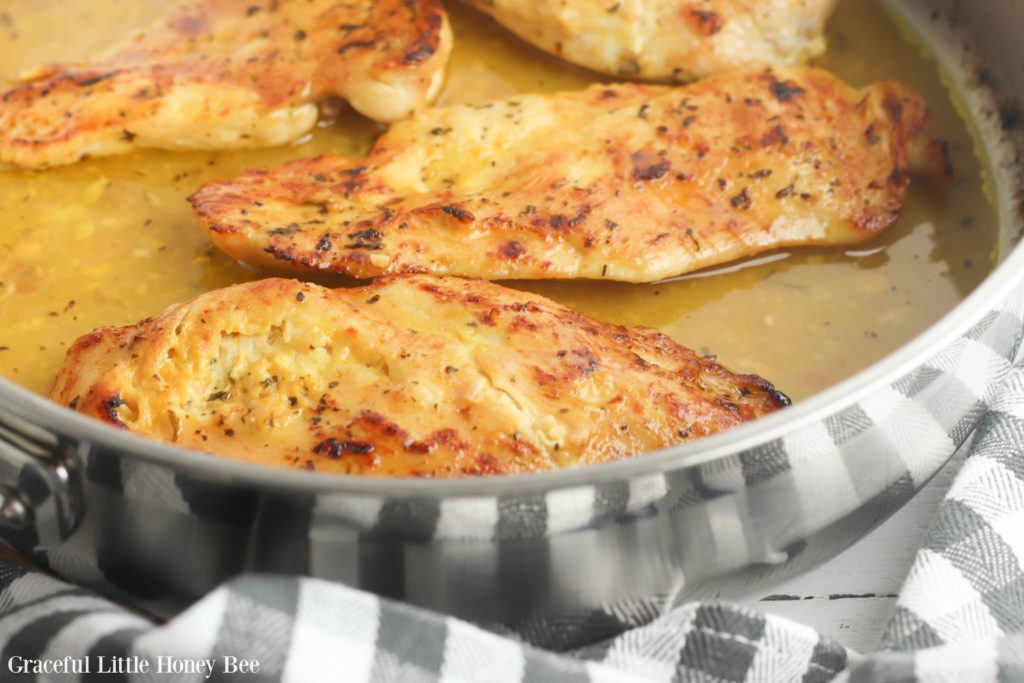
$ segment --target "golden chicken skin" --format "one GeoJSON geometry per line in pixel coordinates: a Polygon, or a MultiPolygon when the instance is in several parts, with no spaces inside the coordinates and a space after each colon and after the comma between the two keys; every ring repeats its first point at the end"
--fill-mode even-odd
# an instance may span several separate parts
{"type": "Polygon", "coordinates": [[[366,287],[334,290],[292,280],[269,279],[210,292],[133,326],[100,329],[79,339],[70,350],[51,394],[55,401],[108,424],[158,440],[253,463],[338,473],[438,477],[532,472],[614,460],[678,444],[739,425],[788,405],[788,399],[759,377],[735,374],[651,329],[629,329],[601,323],[544,298],[486,282],[427,276],[386,278],[366,287]]]}
{"type": "Polygon", "coordinates": [[[36,168],[72,163],[86,157],[118,154],[142,147],[173,149],[223,149],[269,146],[290,142],[308,132],[318,120],[318,102],[334,96],[347,100],[358,111],[378,121],[395,121],[425,107],[440,88],[451,44],[449,22],[439,0],[177,0],[143,30],[87,64],[56,64],[40,68],[0,95],[0,165],[36,168]]]}
{"type": "Polygon", "coordinates": [[[824,27],[835,6],[835,0],[579,0],[463,0],[487,14],[532,45],[581,67],[623,78],[668,81],[692,80],[739,68],[797,65],[825,51],[824,27]]]}
{"type": "Polygon", "coordinates": [[[215,245],[231,256],[260,267],[301,272],[326,271],[359,279],[401,273],[430,273],[494,279],[602,279],[649,283],[782,247],[855,244],[877,236],[895,222],[906,201],[913,153],[928,146],[920,137],[927,118],[926,104],[913,91],[893,82],[855,90],[823,70],[773,69],[734,72],[678,88],[634,84],[592,87],[581,92],[522,96],[485,105],[431,109],[391,127],[365,159],[323,156],[206,185],[189,199],[215,245]]]}

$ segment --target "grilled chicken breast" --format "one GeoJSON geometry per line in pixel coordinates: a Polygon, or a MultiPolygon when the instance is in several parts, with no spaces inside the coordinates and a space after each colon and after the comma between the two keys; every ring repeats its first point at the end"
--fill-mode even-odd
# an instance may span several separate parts
{"type": "Polygon", "coordinates": [[[925,104],[912,91],[890,82],[855,91],[824,71],[799,69],[738,71],[679,88],[642,85],[595,86],[578,93],[524,96],[483,106],[462,106],[429,110],[391,127],[365,160],[324,156],[207,185],[190,199],[216,246],[238,259],[267,268],[332,272],[361,279],[387,274],[426,272],[492,279],[585,278],[651,282],[784,246],[856,244],[879,234],[895,221],[905,203],[912,150],[928,116],[925,104]]]}
{"type": "Polygon", "coordinates": [[[617,459],[716,433],[786,406],[789,401],[761,378],[734,374],[650,329],[627,329],[598,322],[541,297],[480,281],[414,276],[380,280],[369,287],[332,290],[291,280],[272,279],[210,292],[131,327],[101,329],[78,340],[69,352],[51,398],[98,420],[159,440],[252,462],[332,472],[390,475],[449,476],[527,472],[617,459]]]}
{"type": "Polygon", "coordinates": [[[526,41],[569,62],[614,76],[655,80],[693,80],[733,69],[777,65],[794,65],[825,52],[824,27],[836,0],[622,0],[615,2],[595,0],[466,0],[469,4],[485,12],[526,41]]]}
{"type": "Polygon", "coordinates": [[[42,68],[0,96],[0,164],[33,168],[72,163],[84,157],[122,153],[137,147],[218,149],[277,145],[294,140],[312,128],[318,118],[317,102],[336,95],[364,114],[380,121],[398,120],[427,105],[440,88],[451,42],[447,16],[437,0],[176,0],[146,29],[87,64],[57,64],[42,68]]]}

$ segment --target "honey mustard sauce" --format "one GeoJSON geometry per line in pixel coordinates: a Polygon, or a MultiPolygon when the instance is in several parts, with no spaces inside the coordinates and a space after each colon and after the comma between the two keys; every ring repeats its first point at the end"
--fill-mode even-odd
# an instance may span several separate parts
{"type": "MultiPolygon", "coordinates": [[[[807,397],[869,366],[922,332],[969,294],[994,267],[998,225],[969,129],[942,82],[937,65],[904,37],[886,13],[873,2],[842,0],[830,24],[828,54],[818,63],[856,86],[879,80],[899,80],[923,94],[933,110],[928,134],[950,143],[956,178],[915,178],[902,219],[884,236],[853,249],[816,249],[777,253],[656,285],[573,282],[509,283],[546,295],[596,317],[621,324],[654,326],[694,349],[715,354],[733,370],[760,374],[795,399],[807,397]]],[[[202,292],[262,276],[216,251],[194,219],[185,198],[205,182],[323,152],[364,155],[383,128],[343,108],[301,141],[279,148],[238,152],[142,152],[43,171],[0,171],[0,374],[34,391],[47,394],[69,344],[93,328],[135,322],[202,292]]],[[[83,59],[141,25],[161,8],[157,0],[4,0],[0,2],[0,82],[43,62],[83,59]]],[[[449,7],[457,40],[439,105],[482,101],[521,93],[579,89],[600,78],[531,49],[483,16],[452,2],[449,7]]]]}

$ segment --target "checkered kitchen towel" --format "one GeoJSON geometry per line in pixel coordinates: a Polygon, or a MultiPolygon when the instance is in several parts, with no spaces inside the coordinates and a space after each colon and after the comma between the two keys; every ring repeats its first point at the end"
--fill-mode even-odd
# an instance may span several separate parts
{"type": "Polygon", "coordinates": [[[166,624],[159,625],[91,593],[13,564],[0,564],[0,680],[81,681],[163,681],[242,680],[308,683],[323,681],[987,681],[1024,680],[1024,363],[1018,363],[995,401],[909,575],[879,652],[863,655],[850,652],[801,625],[735,605],[691,604],[610,640],[564,654],[546,652],[468,624],[334,584],[312,579],[248,576],[230,582],[166,624]]]}

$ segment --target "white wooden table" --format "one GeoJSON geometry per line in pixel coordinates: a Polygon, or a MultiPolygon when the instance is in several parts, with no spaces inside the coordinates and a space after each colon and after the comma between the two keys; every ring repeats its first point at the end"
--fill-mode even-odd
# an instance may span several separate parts
{"type": "Polygon", "coordinates": [[[870,652],[875,649],[895,605],[897,597],[926,531],[963,460],[963,450],[909,504],[876,530],[836,558],[812,571],[752,595],[747,603],[763,612],[776,614],[807,625],[849,647],[860,652],[870,652]]]}

